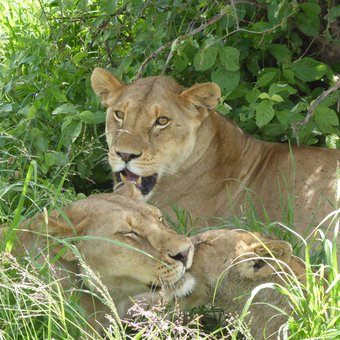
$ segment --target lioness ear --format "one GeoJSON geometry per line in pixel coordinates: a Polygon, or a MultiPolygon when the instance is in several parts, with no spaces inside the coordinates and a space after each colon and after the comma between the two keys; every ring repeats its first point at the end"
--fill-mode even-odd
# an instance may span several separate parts
{"type": "Polygon", "coordinates": [[[137,200],[142,200],[143,198],[141,191],[132,183],[127,181],[125,182],[114,189],[114,193],[116,193],[123,196],[137,200]]]}
{"type": "Polygon", "coordinates": [[[91,76],[92,87],[94,91],[101,99],[103,106],[109,106],[109,99],[113,98],[119,95],[123,89],[124,89],[125,85],[115,78],[111,73],[106,70],[102,68],[96,67],[91,76]]]}
{"type": "MultiPolygon", "coordinates": [[[[47,227],[49,235],[58,237],[59,238],[63,238],[75,236],[80,236],[84,234],[86,228],[89,223],[89,217],[84,214],[85,213],[78,210],[73,204],[65,209],[62,213],[54,210],[50,216],[49,215],[47,227]]],[[[76,260],[76,256],[68,247],[66,251],[62,253],[61,258],[68,261],[72,261],[76,260]]],[[[51,252],[54,254],[57,254],[62,251],[63,245],[56,245],[51,248],[51,252]]]]}
{"type": "Polygon", "coordinates": [[[221,92],[219,86],[214,83],[207,83],[197,84],[188,89],[183,91],[180,95],[183,99],[189,101],[194,105],[198,107],[205,107],[210,109],[215,107],[218,103],[221,96],[221,92]]]}
{"type": "Polygon", "coordinates": [[[241,262],[239,267],[240,275],[255,279],[259,277],[263,277],[271,275],[276,269],[280,271],[286,267],[282,262],[288,264],[292,255],[292,246],[288,242],[274,240],[272,241],[258,242],[245,246],[242,251],[239,259],[241,262]],[[248,259],[242,259],[242,255],[246,255],[248,259]]]}

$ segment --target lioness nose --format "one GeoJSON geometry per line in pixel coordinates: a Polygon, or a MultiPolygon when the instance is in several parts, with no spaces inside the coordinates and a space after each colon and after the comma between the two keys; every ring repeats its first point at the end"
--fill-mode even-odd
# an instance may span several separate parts
{"type": "Polygon", "coordinates": [[[184,251],[180,252],[175,255],[171,255],[169,254],[170,257],[175,260],[178,261],[182,262],[185,265],[183,266],[187,266],[188,259],[190,251],[191,251],[191,247],[190,246],[184,251]]]}
{"type": "Polygon", "coordinates": [[[117,152],[117,154],[123,161],[128,162],[133,159],[138,158],[141,154],[142,153],[138,154],[126,153],[121,152],[117,152]]]}

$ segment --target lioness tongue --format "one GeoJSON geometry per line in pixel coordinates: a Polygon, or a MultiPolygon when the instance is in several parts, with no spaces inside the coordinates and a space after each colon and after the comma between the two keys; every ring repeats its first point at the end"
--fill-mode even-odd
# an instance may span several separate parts
{"type": "Polygon", "coordinates": [[[127,169],[125,169],[124,172],[125,175],[127,180],[135,183],[138,183],[138,181],[140,177],[137,175],[131,172],[127,169]]]}

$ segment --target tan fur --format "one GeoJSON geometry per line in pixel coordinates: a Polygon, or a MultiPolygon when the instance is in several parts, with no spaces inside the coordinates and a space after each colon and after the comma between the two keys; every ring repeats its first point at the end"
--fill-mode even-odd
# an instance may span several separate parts
{"type": "MultiPolygon", "coordinates": [[[[149,291],[151,286],[171,285],[181,278],[187,268],[191,266],[193,251],[193,246],[189,239],[174,232],[165,223],[158,209],[141,201],[141,196],[132,184],[128,183],[113,194],[97,194],[74,203],[64,209],[62,214],[56,211],[52,212],[48,219],[47,228],[44,222],[44,216],[40,215],[24,223],[17,232],[18,241],[14,246],[14,254],[19,257],[27,252],[33,257],[43,254],[42,262],[48,253],[52,259],[57,254],[61,255],[56,268],[59,278],[65,278],[62,283],[66,288],[76,286],[76,275],[84,272],[73,249],[69,247],[64,248],[64,244],[57,241],[67,237],[84,236],[90,239],[73,240],[72,244],[81,255],[85,263],[94,273],[98,274],[102,282],[107,288],[120,313],[125,313],[119,306],[124,306],[129,297],[149,291]],[[129,245],[130,249],[112,242],[118,242],[129,245]],[[70,279],[65,269],[74,274],[70,279]],[[138,250],[131,249],[132,246],[138,250]]],[[[91,297],[83,294],[82,303],[87,310],[89,315],[106,311],[105,307],[98,302],[93,303],[91,297]]],[[[89,282],[82,277],[83,284],[91,289],[89,282]]],[[[103,322],[102,314],[96,317],[103,322]]]]}
{"type": "MultiPolygon", "coordinates": [[[[191,308],[203,305],[212,304],[235,316],[240,315],[253,290],[261,284],[272,283],[283,286],[288,282],[298,283],[297,280],[304,280],[305,268],[304,263],[298,258],[292,255],[292,248],[288,242],[272,240],[255,233],[251,234],[243,231],[222,229],[224,230],[213,230],[199,234],[192,238],[195,248],[195,254],[192,266],[181,283],[177,288],[178,294],[183,308],[191,308]],[[192,288],[182,288],[191,276],[196,280],[196,285],[192,290],[192,294],[185,297],[181,296],[182,292],[192,288]]],[[[251,322],[251,334],[256,340],[263,339],[265,334],[265,339],[276,339],[280,328],[287,320],[287,316],[285,316],[269,305],[279,308],[289,315],[291,308],[283,296],[275,290],[270,288],[263,288],[257,293],[249,310],[249,314],[244,321],[251,322]]]]}
{"type": "MultiPolygon", "coordinates": [[[[114,172],[119,172],[126,168],[137,175],[143,177],[157,174],[157,182],[146,198],[172,217],[175,217],[171,204],[189,211],[193,221],[198,226],[215,223],[219,217],[242,216],[248,211],[247,190],[251,196],[260,217],[264,216],[263,207],[271,220],[286,222],[288,196],[293,197],[294,217],[293,227],[303,236],[308,236],[309,224],[316,226],[329,213],[335,209],[340,199],[336,197],[337,181],[337,168],[340,157],[340,151],[306,146],[292,146],[293,160],[288,144],[270,143],[257,140],[249,136],[229,120],[221,116],[213,109],[218,102],[221,90],[213,83],[197,84],[186,90],[169,77],[152,77],[141,79],[130,85],[123,85],[104,69],[96,68],[92,75],[92,83],[94,90],[102,99],[103,104],[108,107],[107,112],[106,133],[109,150],[109,161],[114,172]],[[156,125],[157,117],[166,117],[170,119],[169,124],[165,126],[156,125]],[[118,153],[126,153],[136,155],[131,161],[124,161],[118,153]],[[115,111],[124,112],[123,120],[117,120],[114,115],[115,111]]],[[[329,231],[329,238],[333,237],[333,232],[329,231]]]]}

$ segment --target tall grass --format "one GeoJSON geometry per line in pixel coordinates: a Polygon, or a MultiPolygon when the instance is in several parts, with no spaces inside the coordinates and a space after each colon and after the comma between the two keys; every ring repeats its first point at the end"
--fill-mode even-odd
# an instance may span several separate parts
{"type": "Polygon", "coordinates": [[[310,246],[306,246],[305,258],[306,266],[306,284],[300,289],[295,289],[285,292],[294,306],[295,318],[291,317],[289,324],[289,328],[291,332],[290,339],[336,339],[340,338],[340,276],[336,253],[337,245],[337,237],[339,233],[339,227],[340,209],[327,216],[325,220],[329,220],[333,226],[335,221],[334,236],[333,240],[329,240],[325,239],[323,232],[319,229],[320,238],[318,242],[323,243],[325,258],[324,263],[318,266],[316,272],[314,268],[311,264],[309,253],[310,246]]]}
{"type": "Polygon", "coordinates": [[[0,258],[0,337],[6,339],[76,339],[82,336],[89,338],[96,338],[94,330],[89,326],[83,313],[77,305],[78,297],[77,292],[65,292],[58,281],[53,280],[49,281],[39,270],[33,263],[28,260],[20,263],[7,252],[2,252],[0,258]]]}

